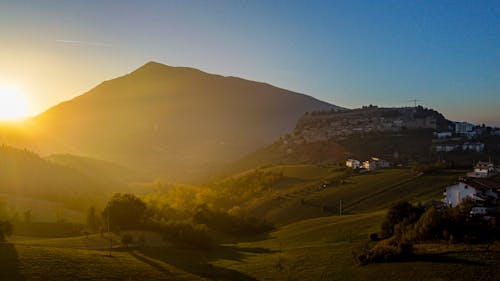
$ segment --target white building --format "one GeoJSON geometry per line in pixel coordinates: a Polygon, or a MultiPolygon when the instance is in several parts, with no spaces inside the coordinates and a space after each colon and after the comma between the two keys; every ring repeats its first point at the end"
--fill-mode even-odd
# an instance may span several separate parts
{"type": "Polygon", "coordinates": [[[363,162],[363,168],[367,170],[374,170],[380,168],[386,168],[390,167],[390,163],[387,161],[379,158],[373,157],[371,159],[363,162]]]}
{"type": "Polygon", "coordinates": [[[448,152],[453,151],[457,149],[457,146],[453,144],[438,144],[436,145],[435,146],[435,151],[438,152],[448,152]]]}
{"type": "Polygon", "coordinates": [[[471,151],[480,152],[484,151],[484,147],[485,147],[483,143],[469,143],[467,142],[462,145],[462,150],[465,151],[471,151]]]}
{"type": "Polygon", "coordinates": [[[471,178],[461,178],[458,183],[447,187],[444,193],[444,197],[443,202],[451,207],[455,207],[467,199],[482,205],[494,205],[498,197],[497,191],[500,187],[499,183],[488,181],[483,180],[485,179],[471,178]]]}
{"type": "Polygon", "coordinates": [[[348,159],[346,162],[346,166],[352,168],[352,169],[356,169],[361,167],[361,162],[358,160],[352,159],[348,159]]]}
{"type": "Polygon", "coordinates": [[[474,171],[467,174],[469,177],[480,178],[484,178],[492,176],[497,174],[494,166],[493,163],[489,162],[484,162],[480,161],[474,166],[474,171]]]}
{"type": "Polygon", "coordinates": [[[475,125],[470,123],[464,122],[455,122],[455,133],[463,135],[468,133],[474,131],[475,125]]]}
{"type": "Polygon", "coordinates": [[[377,165],[375,161],[369,160],[363,162],[363,168],[367,170],[373,170],[377,169],[377,165]]]}
{"type": "Polygon", "coordinates": [[[452,132],[448,132],[448,131],[446,132],[434,132],[434,136],[439,139],[444,139],[453,137],[452,136],[452,132]]]}

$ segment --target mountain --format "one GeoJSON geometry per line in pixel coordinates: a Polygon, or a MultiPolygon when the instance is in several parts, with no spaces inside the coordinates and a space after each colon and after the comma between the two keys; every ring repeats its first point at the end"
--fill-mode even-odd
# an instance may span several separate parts
{"type": "Polygon", "coordinates": [[[305,95],[278,88],[268,84],[206,73],[196,69],[184,67],[173,67],[153,62],[149,62],[131,73],[115,79],[104,82],[82,95],[53,107],[31,120],[30,125],[35,134],[37,151],[44,153],[69,153],[109,160],[132,167],[153,171],[158,176],[164,176],[171,180],[179,179],[188,180],[208,174],[212,169],[229,163],[272,141],[293,129],[299,117],[309,111],[340,108],[305,95]]]}

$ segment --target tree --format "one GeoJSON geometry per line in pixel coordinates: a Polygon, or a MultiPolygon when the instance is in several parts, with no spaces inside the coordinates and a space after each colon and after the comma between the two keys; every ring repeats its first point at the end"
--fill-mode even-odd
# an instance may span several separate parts
{"type": "Polygon", "coordinates": [[[87,216],[86,220],[87,226],[89,229],[89,230],[94,232],[97,231],[99,224],[95,209],[92,205],[87,212],[87,216]]]}
{"type": "Polygon", "coordinates": [[[382,230],[382,236],[389,237],[395,234],[395,227],[400,224],[397,229],[404,230],[404,226],[415,222],[418,220],[424,211],[424,208],[418,206],[414,206],[410,203],[406,201],[402,201],[394,204],[389,208],[387,215],[381,226],[382,230]]]}
{"type": "Polygon", "coordinates": [[[133,243],[133,239],[132,235],[128,234],[125,234],[122,236],[121,243],[126,246],[127,250],[128,249],[128,245],[133,243]]]}
{"type": "Polygon", "coordinates": [[[11,235],[13,230],[13,225],[8,221],[0,221],[0,241],[4,241],[6,237],[11,235]]]}
{"type": "Polygon", "coordinates": [[[104,219],[109,222],[112,229],[123,229],[123,230],[136,228],[140,227],[143,222],[146,209],[146,205],[141,199],[136,196],[132,194],[121,194],[119,193],[114,195],[108,203],[103,213],[104,219]]]}

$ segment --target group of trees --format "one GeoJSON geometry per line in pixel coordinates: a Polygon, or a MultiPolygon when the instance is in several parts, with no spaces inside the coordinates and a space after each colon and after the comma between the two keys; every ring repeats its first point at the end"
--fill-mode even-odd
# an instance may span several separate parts
{"type": "MultiPolygon", "coordinates": [[[[145,202],[133,194],[125,194],[117,193],[109,200],[103,212],[103,218],[110,227],[112,229],[141,229],[146,219],[145,213],[146,214],[147,207],[145,202]]],[[[89,209],[88,223],[95,224],[96,220],[92,219],[92,209],[89,209]]]]}
{"type": "MultiPolygon", "coordinates": [[[[420,205],[413,205],[408,202],[400,202],[393,205],[389,208],[387,215],[381,226],[381,236],[382,240],[376,243],[374,247],[365,249],[358,257],[359,261],[363,264],[385,261],[400,260],[408,257],[412,255],[413,244],[430,241],[462,242],[467,243],[488,242],[492,242],[500,238],[500,226],[495,218],[490,220],[486,220],[478,218],[473,218],[469,215],[473,204],[467,201],[455,208],[449,208],[437,209],[433,206],[426,209],[420,205]]],[[[371,240],[378,240],[378,234],[370,235],[371,240]]]]}
{"type": "Polygon", "coordinates": [[[243,215],[236,212],[233,214],[223,211],[210,209],[206,204],[198,207],[192,219],[197,223],[204,224],[217,231],[229,234],[249,236],[263,233],[272,230],[273,226],[265,221],[257,218],[243,215]]]}

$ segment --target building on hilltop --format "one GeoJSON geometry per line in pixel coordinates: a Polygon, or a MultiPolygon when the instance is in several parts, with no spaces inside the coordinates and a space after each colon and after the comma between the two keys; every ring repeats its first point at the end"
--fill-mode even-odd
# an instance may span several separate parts
{"type": "Polygon", "coordinates": [[[444,139],[451,138],[452,136],[452,132],[446,131],[442,132],[434,132],[433,135],[438,139],[444,139]]]}
{"type": "Polygon", "coordinates": [[[448,121],[439,113],[431,109],[424,108],[420,106],[416,107],[388,108],[371,106],[356,109],[340,111],[323,111],[315,112],[303,115],[299,120],[293,134],[293,138],[299,138],[303,139],[305,143],[311,143],[323,141],[338,137],[342,138],[353,135],[360,135],[379,132],[399,132],[407,129],[418,130],[422,129],[437,130],[446,130],[448,127],[448,121]]]}
{"type": "Polygon", "coordinates": [[[456,122],[454,123],[455,127],[455,133],[461,135],[468,135],[474,132],[475,126],[476,125],[466,122],[456,122]]]}
{"type": "Polygon", "coordinates": [[[471,143],[467,142],[462,145],[462,150],[464,151],[468,151],[483,152],[485,147],[486,146],[482,143],[477,142],[475,143],[471,143]]]}

